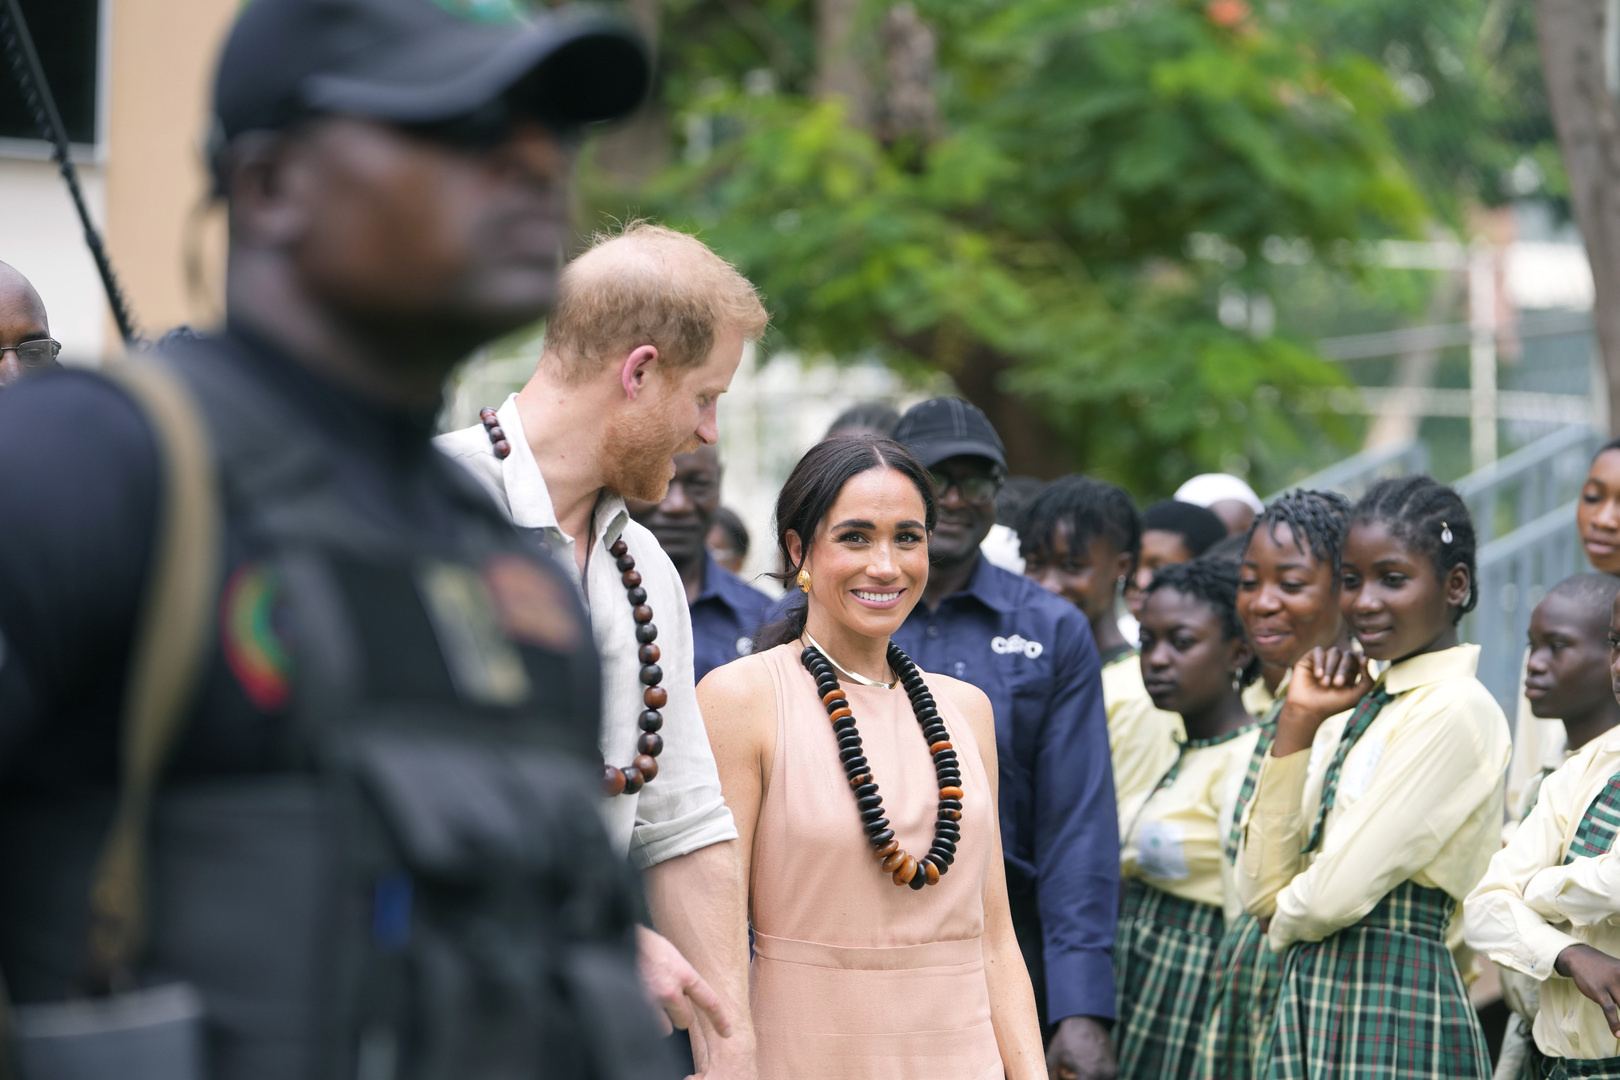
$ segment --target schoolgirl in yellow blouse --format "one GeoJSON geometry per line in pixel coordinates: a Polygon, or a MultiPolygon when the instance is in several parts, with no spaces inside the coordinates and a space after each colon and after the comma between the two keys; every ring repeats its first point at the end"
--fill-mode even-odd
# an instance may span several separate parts
{"type": "Polygon", "coordinates": [[[1353,651],[1313,650],[1294,669],[1270,754],[1262,767],[1237,869],[1246,909],[1268,921],[1268,941],[1280,955],[1280,981],[1267,1063],[1260,1075],[1275,1080],[1390,1077],[1489,1078],[1484,1038],[1445,938],[1456,907],[1480,879],[1499,844],[1509,733],[1503,712],[1475,676],[1479,649],[1459,642],[1457,623],[1476,601],[1474,529],[1457,493],[1425,476],[1382,481],[1355,506],[1342,554],[1341,608],[1367,658],[1389,664],[1375,680],[1353,651]]]}
{"type": "Polygon", "coordinates": [[[1251,756],[1260,725],[1244,708],[1240,691],[1258,675],[1258,663],[1234,610],[1238,574],[1230,562],[1199,559],[1161,569],[1149,586],[1141,611],[1141,675],[1156,707],[1180,713],[1188,736],[1175,761],[1159,780],[1125,833],[1121,867],[1125,887],[1115,951],[1117,1021],[1114,1031],[1120,1080],[1195,1076],[1202,1027],[1208,1017],[1213,963],[1227,917],[1239,910],[1222,842],[1244,768],[1251,756]]]}

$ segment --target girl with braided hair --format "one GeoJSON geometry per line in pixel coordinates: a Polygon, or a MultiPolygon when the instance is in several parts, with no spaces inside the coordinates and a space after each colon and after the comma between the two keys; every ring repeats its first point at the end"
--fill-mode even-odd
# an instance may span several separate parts
{"type": "Polygon", "coordinates": [[[1121,634],[1116,609],[1123,585],[1134,572],[1141,548],[1142,522],[1133,500],[1122,487],[1082,476],[1067,476],[1048,484],[1022,509],[1016,526],[1027,578],[1076,605],[1087,616],[1102,664],[1101,679],[1120,830],[1122,835],[1155,784],[1173,762],[1184,737],[1180,717],[1155,707],[1144,686],[1136,648],[1121,634]]]}
{"type": "MultiPolygon", "coordinates": [[[[1265,713],[1232,813],[1227,817],[1222,854],[1231,867],[1238,861],[1242,831],[1260,770],[1272,744],[1291,669],[1311,649],[1350,644],[1339,606],[1339,558],[1351,508],[1350,502],[1338,493],[1302,490],[1289,493],[1264,510],[1250,528],[1240,558],[1237,612],[1261,663],[1261,685],[1275,697],[1265,713]]],[[[1210,1019],[1201,1046],[1201,1075],[1225,1080],[1251,1080],[1264,1065],[1277,980],[1276,956],[1267,946],[1256,915],[1244,911],[1228,921],[1217,955],[1210,1019]]]]}
{"type": "Polygon", "coordinates": [[[1262,765],[1238,864],[1237,880],[1248,911],[1274,913],[1261,921],[1279,958],[1280,977],[1264,1076],[1271,1080],[1380,1077],[1488,1078],[1491,1071],[1484,1038],[1446,939],[1453,915],[1499,848],[1509,736],[1503,712],[1475,676],[1479,647],[1459,643],[1457,623],[1476,601],[1474,528],[1456,492],[1423,475],[1377,483],[1355,506],[1341,556],[1341,609],[1366,658],[1389,665],[1374,679],[1360,654],[1339,648],[1313,649],[1294,667],[1271,750],[1262,765]]]}
{"type": "Polygon", "coordinates": [[[1244,709],[1241,690],[1258,676],[1260,666],[1236,613],[1237,571],[1229,562],[1207,558],[1161,568],[1147,588],[1141,612],[1141,675],[1156,707],[1181,714],[1187,736],[1176,759],[1160,779],[1125,832],[1120,867],[1125,886],[1115,947],[1118,1075],[1123,1080],[1196,1076],[1202,1029],[1208,1015],[1214,958],[1227,919],[1240,911],[1229,864],[1222,857],[1222,842],[1244,769],[1259,733],[1258,722],[1244,709]]]}

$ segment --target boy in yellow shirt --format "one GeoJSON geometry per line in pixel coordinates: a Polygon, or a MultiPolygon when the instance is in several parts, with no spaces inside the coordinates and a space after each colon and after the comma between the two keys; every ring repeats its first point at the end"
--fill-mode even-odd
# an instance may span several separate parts
{"type": "Polygon", "coordinates": [[[1521,978],[1504,977],[1504,986],[1521,1017],[1532,1022],[1533,1045],[1519,1074],[1528,1078],[1620,1077],[1620,912],[1620,877],[1612,850],[1620,816],[1620,710],[1615,695],[1620,688],[1620,579],[1589,573],[1563,582],[1548,594],[1533,615],[1527,687],[1533,708],[1563,714],[1572,747],[1583,747],[1566,764],[1542,780],[1529,813],[1464,905],[1468,944],[1521,978]],[[1608,660],[1600,666],[1592,615],[1606,599],[1608,660]]]}

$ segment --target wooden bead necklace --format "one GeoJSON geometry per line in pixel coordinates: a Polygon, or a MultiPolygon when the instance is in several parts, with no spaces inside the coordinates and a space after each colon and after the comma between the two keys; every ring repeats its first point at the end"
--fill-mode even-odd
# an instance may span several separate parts
{"type": "Polygon", "coordinates": [[[915,890],[937,883],[953,862],[960,831],[963,793],[959,763],[935,702],[914,662],[892,641],[887,648],[888,663],[906,692],[933,758],[940,791],[934,838],[930,850],[920,859],[901,849],[884,814],[881,795],[862,750],[862,744],[853,713],[838,680],[834,665],[818,647],[808,644],[801,653],[801,662],[814,678],[838,740],[839,751],[866,833],[884,870],[898,887],[908,885],[915,890]]]}
{"type": "MultiPolygon", "coordinates": [[[[615,558],[636,625],[644,708],[637,721],[641,731],[637,744],[637,755],[629,766],[620,767],[604,763],[603,782],[606,795],[635,794],[658,774],[657,758],[663,749],[663,739],[658,733],[663,723],[661,710],[668,702],[668,692],[660,686],[663,674],[658,664],[661,652],[655,641],[658,633],[642,578],[624,540],[620,537],[607,550],[615,558]]],[[[480,415],[497,459],[509,457],[511,448],[494,409],[485,407],[480,415]]]]}

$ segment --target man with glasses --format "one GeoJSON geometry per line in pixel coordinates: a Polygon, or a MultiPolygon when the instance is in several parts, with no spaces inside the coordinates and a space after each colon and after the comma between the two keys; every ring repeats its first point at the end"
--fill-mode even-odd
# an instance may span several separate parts
{"type": "Polygon", "coordinates": [[[772,600],[719,565],[708,549],[707,538],[720,511],[722,468],[717,447],[705,445],[689,453],[676,454],[674,461],[675,472],[663,501],[655,503],[626,499],[631,516],[651,532],[675,566],[685,590],[691,618],[695,682],[700,682],[709,671],[753,652],[753,641],[772,600]]]}
{"type": "Polygon", "coordinates": [[[940,493],[938,521],[929,541],[930,575],[922,599],[893,639],[921,668],[972,682],[989,696],[995,712],[1000,783],[1000,825],[1013,918],[1049,1040],[1048,1065],[1051,1078],[1113,1078],[1115,1066],[1107,1029],[1115,1015],[1112,949],[1118,902],[1118,829],[1097,652],[1086,620],[1079,610],[1021,577],[991,564],[979,551],[995,520],[995,497],[1007,470],[1003,444],[985,415],[967,401],[938,397],[915,406],[903,415],[893,435],[932,471],[940,493]]]}
{"type": "Polygon", "coordinates": [[[50,335],[46,312],[42,299],[27,278],[10,265],[0,262],[0,388],[13,383],[27,374],[57,366],[55,361],[61,346],[50,335]]]}

